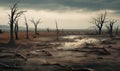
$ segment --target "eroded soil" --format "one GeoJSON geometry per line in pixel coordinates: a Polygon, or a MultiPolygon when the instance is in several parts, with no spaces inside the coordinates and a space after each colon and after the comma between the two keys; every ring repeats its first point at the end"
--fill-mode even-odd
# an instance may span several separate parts
{"type": "MultiPolygon", "coordinates": [[[[60,38],[60,40],[59,41],[55,41],[55,37],[37,37],[30,41],[25,43],[25,42],[19,44],[15,46],[1,46],[0,49],[0,71],[120,71],[120,44],[120,40],[113,39],[108,41],[101,41],[98,45],[97,43],[93,44],[89,43],[91,44],[85,43],[87,44],[77,46],[77,48],[73,46],[69,46],[73,49],[64,49],[63,43],[69,42],[73,43],[75,39],[81,39],[86,37],[78,38],[67,39],[65,38],[60,38]],[[62,47],[62,49],[59,48],[62,47]]],[[[100,37],[99,39],[101,39],[100,37]]]]}

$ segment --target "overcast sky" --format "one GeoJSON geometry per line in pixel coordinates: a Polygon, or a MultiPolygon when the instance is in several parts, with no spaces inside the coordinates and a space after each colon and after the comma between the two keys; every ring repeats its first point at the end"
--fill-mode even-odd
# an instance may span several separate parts
{"type": "MultiPolygon", "coordinates": [[[[22,10],[26,10],[27,11],[24,15],[27,17],[28,21],[32,18],[39,19],[40,17],[41,21],[41,24],[39,24],[40,29],[41,28],[55,28],[55,20],[57,20],[58,24],[60,29],[84,29],[88,28],[93,25],[90,23],[91,19],[97,15],[98,14],[105,11],[105,9],[108,13],[108,17],[110,18],[114,18],[119,19],[120,15],[120,0],[21,0],[19,4],[19,8],[22,10]]],[[[8,14],[10,10],[9,9],[11,5],[14,0],[0,0],[0,24],[5,25],[3,24],[8,25],[8,14]]],[[[19,22],[19,25],[24,26],[24,20],[22,15],[19,22]]],[[[34,25],[30,22],[29,21],[29,26],[31,27],[34,25]]]]}

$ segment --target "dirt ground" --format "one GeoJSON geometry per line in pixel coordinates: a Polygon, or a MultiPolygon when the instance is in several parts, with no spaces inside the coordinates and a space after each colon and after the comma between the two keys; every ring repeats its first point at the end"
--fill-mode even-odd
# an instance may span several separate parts
{"type": "MultiPolygon", "coordinates": [[[[118,39],[112,39],[105,41],[101,41],[101,43],[99,44],[94,45],[88,44],[84,45],[84,46],[73,49],[66,50],[62,49],[58,49],[58,47],[61,47],[61,43],[66,42],[73,42],[74,40],[59,38],[59,41],[56,41],[56,37],[54,33],[50,33],[48,34],[42,33],[38,36],[35,39],[33,33],[30,33],[30,37],[31,37],[29,40],[25,39],[25,35],[21,34],[20,38],[21,39],[16,41],[16,45],[13,46],[7,45],[8,37],[9,39],[8,33],[4,33],[6,34],[0,34],[0,71],[120,71],[120,40],[118,39]],[[7,35],[3,37],[3,35],[7,35]]],[[[86,36],[89,37],[95,37],[100,39],[104,37],[99,36],[97,37],[93,35],[91,36],[86,36]]],[[[81,36],[80,34],[79,36],[81,36]]],[[[79,39],[81,39],[80,37],[79,39]]]]}

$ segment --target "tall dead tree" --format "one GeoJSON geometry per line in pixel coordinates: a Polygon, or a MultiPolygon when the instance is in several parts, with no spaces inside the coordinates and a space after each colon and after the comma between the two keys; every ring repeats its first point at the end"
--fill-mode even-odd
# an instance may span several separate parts
{"type": "Polygon", "coordinates": [[[29,34],[28,23],[26,17],[24,17],[25,21],[26,29],[26,39],[29,39],[29,34]]]}
{"type": "Polygon", "coordinates": [[[57,37],[56,39],[58,42],[59,38],[59,31],[57,21],[55,21],[56,27],[56,37],[57,37]]]}
{"type": "Polygon", "coordinates": [[[13,32],[14,28],[14,25],[15,21],[26,11],[19,10],[18,5],[18,1],[16,2],[14,2],[10,8],[10,13],[8,14],[9,18],[10,32],[10,38],[9,42],[10,44],[14,44],[14,33],[13,35],[14,31],[13,32]]]}
{"type": "Polygon", "coordinates": [[[37,29],[39,22],[40,24],[40,19],[39,19],[35,21],[34,19],[31,19],[31,21],[34,25],[35,29],[35,35],[39,34],[38,33],[37,29]]]}
{"type": "Polygon", "coordinates": [[[93,18],[92,22],[98,30],[98,34],[101,35],[103,26],[106,21],[107,12],[105,10],[105,13],[102,13],[97,16],[99,17],[93,18]]]}
{"type": "Polygon", "coordinates": [[[111,39],[112,37],[113,39],[113,28],[114,24],[118,21],[116,20],[110,20],[108,24],[107,26],[106,24],[107,31],[108,29],[108,33],[111,39]]]}
{"type": "Polygon", "coordinates": [[[18,20],[16,20],[15,25],[14,32],[15,30],[15,39],[18,40],[19,40],[18,33],[19,29],[18,24],[18,20]]]}

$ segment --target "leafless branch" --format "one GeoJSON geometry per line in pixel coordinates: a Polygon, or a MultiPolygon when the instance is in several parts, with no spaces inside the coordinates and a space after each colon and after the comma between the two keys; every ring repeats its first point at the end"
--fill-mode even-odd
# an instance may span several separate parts
{"type": "Polygon", "coordinates": [[[93,18],[92,22],[98,29],[100,35],[102,30],[104,23],[108,22],[106,20],[107,12],[105,10],[105,13],[102,13],[97,16],[98,17],[93,18]]]}

